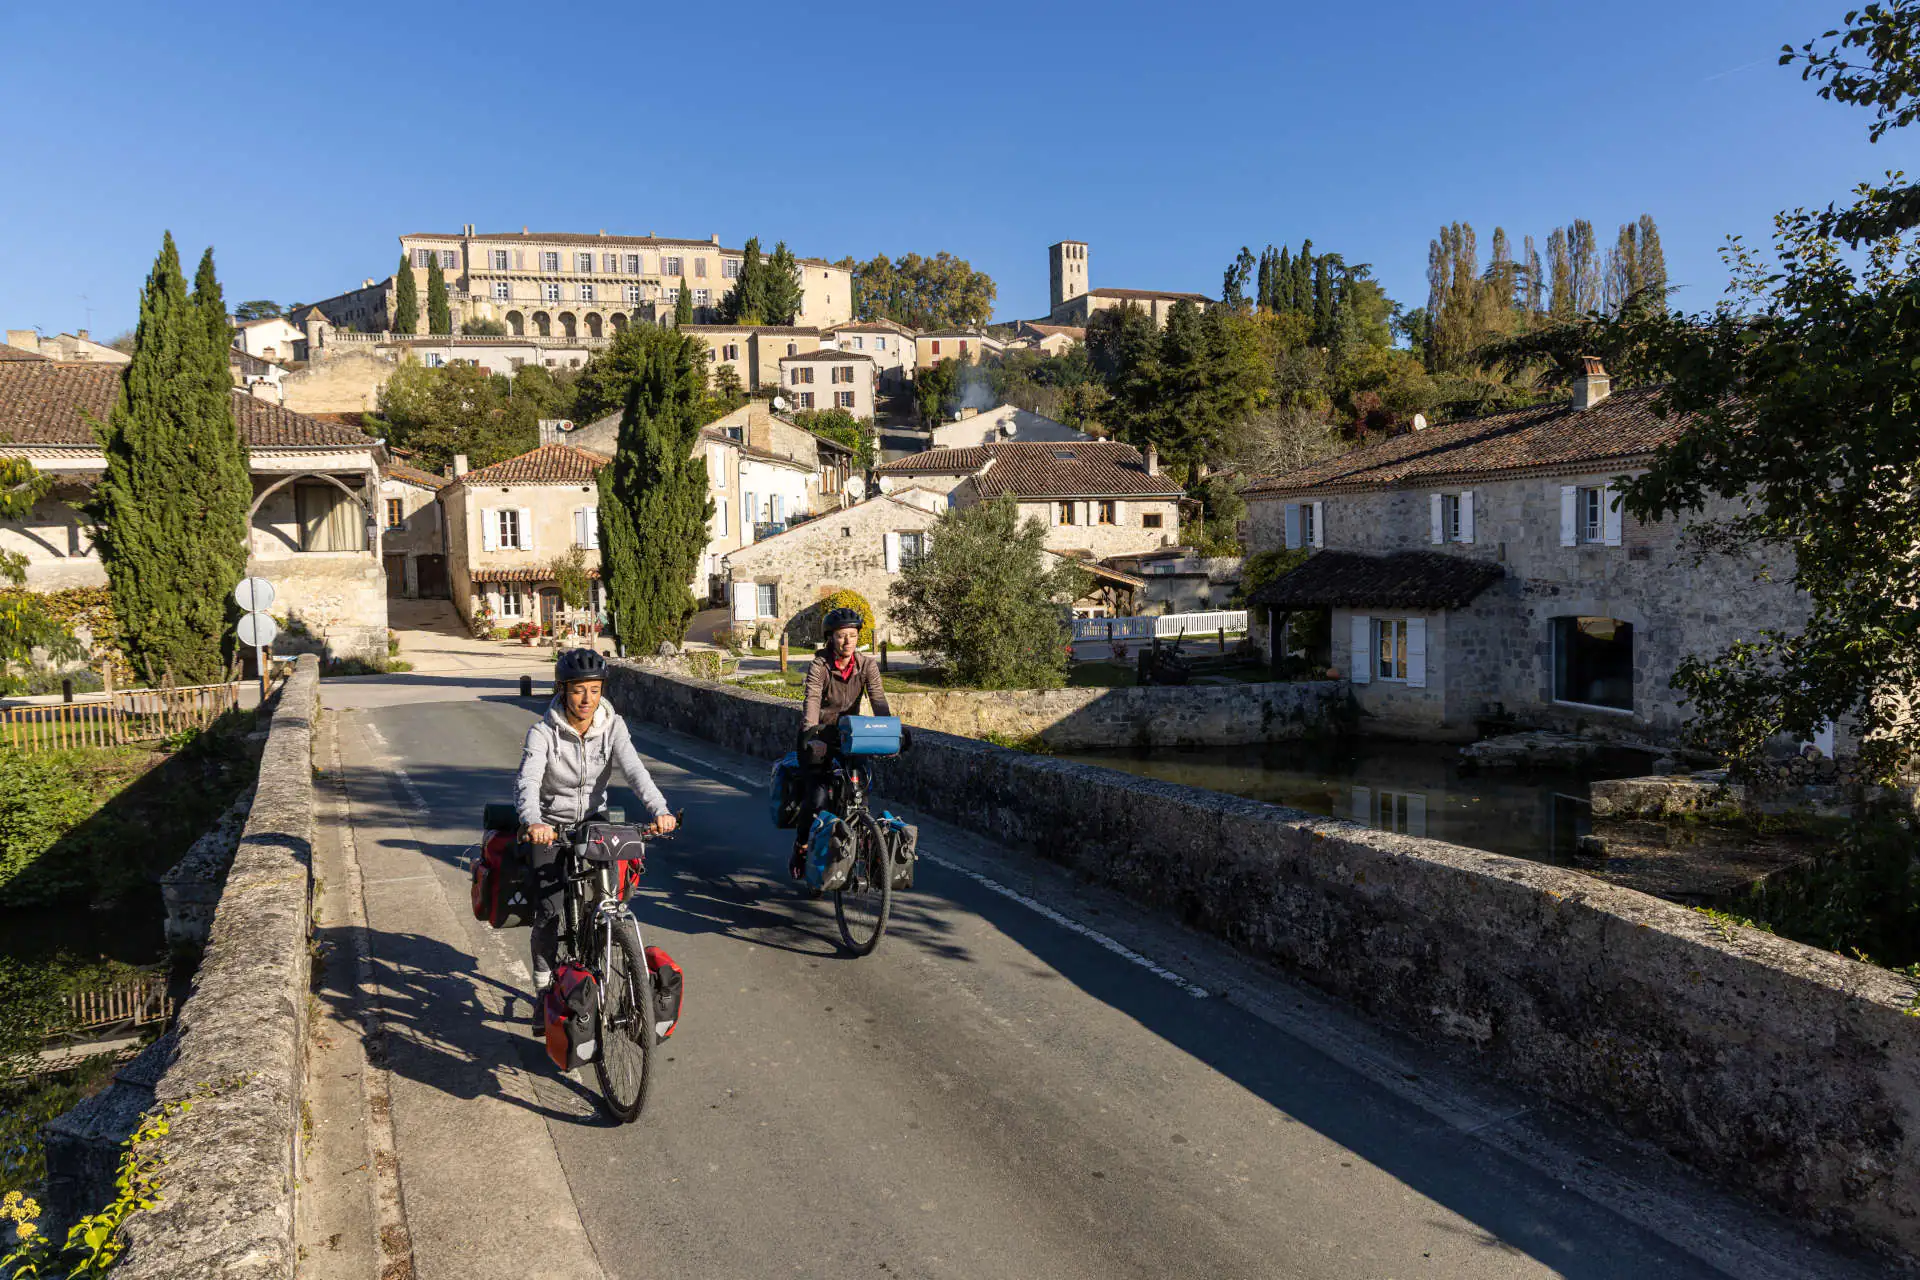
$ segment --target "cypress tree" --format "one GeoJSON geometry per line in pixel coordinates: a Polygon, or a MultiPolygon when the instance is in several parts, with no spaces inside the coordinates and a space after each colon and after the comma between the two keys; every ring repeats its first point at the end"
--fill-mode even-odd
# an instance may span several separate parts
{"type": "Polygon", "coordinates": [[[743,248],[742,260],[734,289],[727,299],[722,315],[728,323],[748,325],[766,324],[766,295],[767,271],[758,237],[748,238],[743,248]]]}
{"type": "Polygon", "coordinates": [[[1293,309],[1297,311],[1309,311],[1312,304],[1312,269],[1313,261],[1311,238],[1303,240],[1303,245],[1294,262],[1293,285],[1293,309]]]}
{"type": "Polygon", "coordinates": [[[767,280],[765,288],[765,323],[772,325],[792,325],[801,307],[802,301],[801,271],[796,259],[782,240],[776,243],[775,251],[768,260],[767,280]]]}
{"type": "Polygon", "coordinates": [[[395,299],[395,312],[392,332],[403,334],[417,333],[419,313],[416,281],[406,255],[403,250],[396,276],[395,299]]]}
{"type": "Polygon", "coordinates": [[[639,368],[619,427],[614,460],[598,474],[602,569],[617,634],[629,654],[648,655],[663,642],[680,642],[696,608],[688,585],[698,571],[708,538],[707,522],[711,515],[704,450],[696,450],[705,392],[705,346],[694,337],[662,329],[640,329],[639,368]]]}
{"type": "Polygon", "coordinates": [[[685,275],[679,279],[678,294],[675,305],[674,324],[676,328],[693,323],[694,319],[692,298],[685,275]]]}
{"type": "Polygon", "coordinates": [[[429,257],[427,307],[429,332],[433,334],[450,334],[452,330],[450,307],[445,277],[436,253],[429,257]]]}
{"type": "Polygon", "coordinates": [[[1279,312],[1291,311],[1293,304],[1293,262],[1290,248],[1282,247],[1279,252],[1274,281],[1274,309],[1279,312]]]}
{"type": "Polygon", "coordinates": [[[130,663],[152,683],[170,673],[184,683],[209,683],[222,679],[230,592],[245,571],[251,485],[245,454],[236,429],[227,356],[231,336],[210,250],[202,259],[192,297],[188,297],[175,245],[169,232],[145,288],[132,358],[123,370],[121,389],[107,424],[97,428],[107,465],[93,504],[96,536],[130,663]]]}

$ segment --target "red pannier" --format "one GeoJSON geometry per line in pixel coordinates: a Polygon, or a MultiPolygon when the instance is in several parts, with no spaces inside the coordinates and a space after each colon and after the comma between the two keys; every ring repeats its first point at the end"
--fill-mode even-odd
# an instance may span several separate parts
{"type": "Polygon", "coordinates": [[[471,895],[474,917],[497,929],[526,926],[532,923],[533,905],[529,891],[530,867],[513,830],[489,830],[484,833],[481,850],[471,863],[471,895]]]}
{"type": "Polygon", "coordinates": [[[545,1042],[550,1057],[561,1070],[571,1070],[592,1061],[598,1051],[597,1036],[599,997],[597,983],[589,970],[577,964],[563,963],[555,968],[552,983],[542,995],[545,1019],[545,1042]]]}
{"type": "Polygon", "coordinates": [[[655,1027],[658,1036],[663,1039],[671,1036],[680,1018],[684,986],[682,970],[669,954],[657,946],[646,946],[645,957],[653,987],[655,1027]]]}

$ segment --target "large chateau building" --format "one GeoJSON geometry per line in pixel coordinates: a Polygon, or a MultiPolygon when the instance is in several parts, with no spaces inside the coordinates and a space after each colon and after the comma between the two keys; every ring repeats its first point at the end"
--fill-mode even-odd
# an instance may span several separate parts
{"type": "MultiPolygon", "coordinates": [[[[424,331],[429,268],[437,261],[445,277],[455,328],[471,320],[496,320],[515,336],[606,337],[636,320],[663,321],[672,317],[684,279],[698,323],[714,323],[740,272],[743,251],[721,247],[719,235],[703,240],[583,233],[480,233],[468,223],[458,233],[402,235],[400,241],[408,270],[413,271],[424,331]]],[[[803,303],[795,324],[815,329],[844,323],[852,319],[852,284],[849,271],[818,259],[800,259],[803,303]]],[[[372,332],[391,328],[397,275],[313,304],[336,327],[372,332]]]]}

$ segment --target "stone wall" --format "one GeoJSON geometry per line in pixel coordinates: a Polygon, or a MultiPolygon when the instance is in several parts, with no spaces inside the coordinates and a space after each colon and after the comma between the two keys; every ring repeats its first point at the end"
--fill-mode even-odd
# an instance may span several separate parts
{"type": "Polygon", "coordinates": [[[1037,736],[1049,746],[1065,750],[1111,747],[1194,747],[1252,744],[1299,738],[1329,729],[1345,699],[1345,685],[1337,681],[1319,682],[1117,688],[1073,688],[987,692],[890,692],[890,708],[912,726],[974,738],[996,733],[1021,738],[1037,736]]]}
{"type": "Polygon", "coordinates": [[[305,367],[288,372],[282,379],[283,404],[287,409],[303,413],[372,411],[378,408],[379,392],[391,378],[399,364],[386,351],[340,350],[329,351],[324,359],[311,362],[305,367]]]}
{"type": "MultiPolygon", "coordinates": [[[[736,601],[763,583],[775,585],[775,613],[760,620],[774,622],[784,630],[796,616],[836,590],[851,589],[864,596],[875,613],[875,640],[900,641],[890,613],[891,587],[900,574],[886,570],[885,546],[887,533],[926,531],[935,525],[935,515],[911,504],[883,496],[794,526],[783,533],[728,554],[726,564],[736,601]]],[[[743,598],[753,604],[756,593],[743,598]]]]}
{"type": "MultiPolygon", "coordinates": [[[[1366,828],[1247,800],[929,732],[878,778],[879,793],[936,817],[1055,860],[1334,992],[1401,1030],[1455,1046],[1485,1067],[1566,1104],[1594,1113],[1787,1212],[1883,1248],[1920,1254],[1920,1023],[1907,1014],[1915,987],[1894,974],[1748,929],[1723,928],[1700,914],[1569,870],[1366,828]]],[[[614,662],[608,691],[623,713],[755,756],[785,750],[798,723],[794,703],[614,662]]]]}
{"type": "Polygon", "coordinates": [[[274,705],[254,800],[213,920],[209,943],[172,1032],[141,1056],[112,1086],[54,1122],[47,1131],[50,1198],[62,1216],[97,1208],[109,1197],[120,1144],[154,1103],[191,1101],[191,1108],[174,1116],[156,1151],[165,1162],[163,1195],[153,1208],[130,1216],[122,1229],[129,1249],[114,1273],[119,1280],[179,1280],[182,1276],[290,1280],[295,1271],[294,1213],[308,981],[310,851],[315,816],[310,734],[317,701],[317,662],[301,658],[274,705]]]}

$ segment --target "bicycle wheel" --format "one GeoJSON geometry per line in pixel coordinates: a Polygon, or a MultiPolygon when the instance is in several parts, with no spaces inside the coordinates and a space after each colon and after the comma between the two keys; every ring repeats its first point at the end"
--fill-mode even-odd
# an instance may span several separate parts
{"type": "Polygon", "coordinates": [[[871,815],[862,813],[847,824],[855,842],[855,858],[846,886],[835,893],[835,911],[843,942],[857,955],[868,955],[877,947],[884,933],[892,902],[891,870],[883,833],[871,815]]]}
{"type": "Polygon", "coordinates": [[[652,1055],[656,1040],[651,977],[646,965],[637,927],[630,919],[615,924],[610,953],[603,958],[605,979],[600,992],[599,1052],[593,1060],[605,1109],[615,1121],[626,1124],[636,1119],[644,1107],[654,1074],[652,1055]]]}

